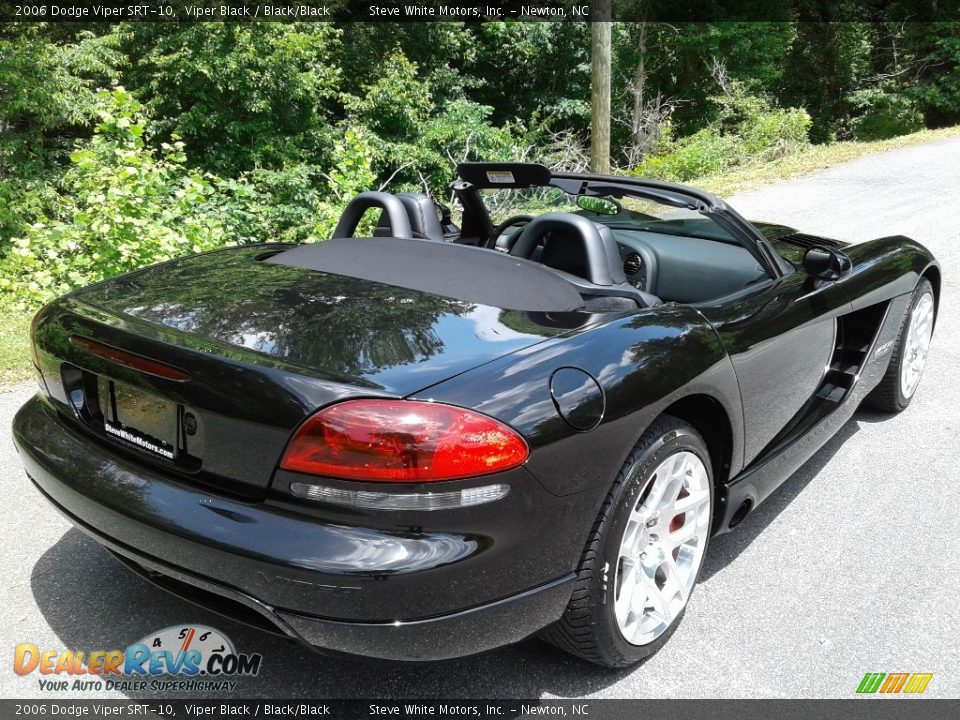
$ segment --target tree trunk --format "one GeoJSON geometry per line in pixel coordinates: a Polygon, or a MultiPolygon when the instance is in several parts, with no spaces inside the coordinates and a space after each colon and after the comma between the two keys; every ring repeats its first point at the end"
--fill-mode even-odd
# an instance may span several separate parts
{"type": "Polygon", "coordinates": [[[591,172],[605,174],[610,172],[611,75],[611,41],[610,0],[599,0],[593,4],[591,56],[591,172]]]}
{"type": "Polygon", "coordinates": [[[638,27],[639,34],[638,41],[638,59],[633,79],[632,90],[634,98],[633,112],[631,125],[633,146],[646,150],[647,135],[644,121],[645,101],[645,88],[647,80],[646,63],[646,52],[647,22],[639,22],[638,27]]]}

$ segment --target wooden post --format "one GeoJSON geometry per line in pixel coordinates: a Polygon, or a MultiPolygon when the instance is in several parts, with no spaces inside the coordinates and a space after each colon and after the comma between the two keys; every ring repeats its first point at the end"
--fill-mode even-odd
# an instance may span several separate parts
{"type": "Polygon", "coordinates": [[[591,155],[590,166],[592,173],[609,174],[610,170],[611,76],[611,0],[596,0],[593,4],[591,55],[591,155]]]}

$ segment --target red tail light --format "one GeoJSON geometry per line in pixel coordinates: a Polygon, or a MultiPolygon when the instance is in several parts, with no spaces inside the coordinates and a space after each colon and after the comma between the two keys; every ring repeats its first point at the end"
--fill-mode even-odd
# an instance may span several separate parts
{"type": "Polygon", "coordinates": [[[528,448],[524,440],[510,428],[484,415],[457,407],[427,402],[396,400],[354,400],[331,406],[314,415],[297,431],[281,462],[281,468],[308,474],[370,482],[428,482],[480,476],[516,467],[527,459],[528,448]]]}

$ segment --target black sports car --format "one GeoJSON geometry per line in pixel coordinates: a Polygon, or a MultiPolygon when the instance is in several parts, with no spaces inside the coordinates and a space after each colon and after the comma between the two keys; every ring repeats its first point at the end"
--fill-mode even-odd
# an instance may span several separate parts
{"type": "Polygon", "coordinates": [[[536,164],[469,163],[450,187],[452,211],[419,194],[363,193],[348,204],[331,240],[317,244],[244,246],[172,261],[75,291],[41,310],[32,327],[39,391],[13,422],[16,442],[32,482],[51,503],[128,567],[165,589],[248,623],[329,650],[390,659],[441,659],[488,650],[535,634],[603,666],[626,666],[656,651],[678,626],[712,536],[735,527],[844,423],[863,400],[891,413],[905,409],[917,389],[933,330],[941,284],[940,268],[926,248],[903,236],[850,245],[776,225],[747,222],[719,199],[693,188],[633,178],[556,173],[536,164]]]}

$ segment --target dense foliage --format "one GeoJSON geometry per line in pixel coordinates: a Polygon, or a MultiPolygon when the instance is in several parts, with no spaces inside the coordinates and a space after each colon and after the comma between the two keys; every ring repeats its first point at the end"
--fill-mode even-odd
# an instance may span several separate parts
{"type": "MultiPolygon", "coordinates": [[[[589,130],[589,25],[584,23],[168,24],[8,24],[0,27],[0,293],[28,306],[77,285],[173,256],[235,243],[324,238],[344,201],[360,190],[420,188],[442,198],[455,163],[464,159],[528,159],[572,169],[584,168],[589,130]]],[[[810,142],[882,138],[960,121],[960,34],[956,23],[804,23],[614,24],[613,161],[623,171],[681,181],[786,154],[810,142]]]]}

